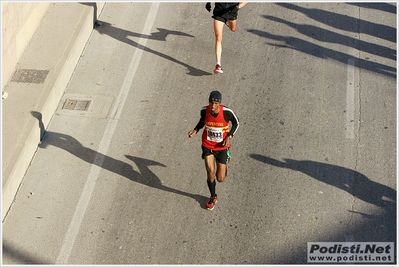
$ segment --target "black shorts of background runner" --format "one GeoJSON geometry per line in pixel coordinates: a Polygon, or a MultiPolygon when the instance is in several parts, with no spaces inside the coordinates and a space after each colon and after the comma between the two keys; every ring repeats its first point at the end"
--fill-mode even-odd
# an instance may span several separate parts
{"type": "Polygon", "coordinates": [[[230,152],[228,148],[224,150],[212,150],[202,146],[202,158],[203,160],[206,156],[213,155],[214,155],[215,158],[219,163],[226,164],[229,162],[230,156],[230,152]]]}
{"type": "Polygon", "coordinates": [[[224,10],[218,10],[214,9],[213,15],[212,18],[214,19],[222,22],[225,23],[229,20],[235,20],[237,19],[238,11],[237,7],[235,6],[232,7],[224,10]]]}

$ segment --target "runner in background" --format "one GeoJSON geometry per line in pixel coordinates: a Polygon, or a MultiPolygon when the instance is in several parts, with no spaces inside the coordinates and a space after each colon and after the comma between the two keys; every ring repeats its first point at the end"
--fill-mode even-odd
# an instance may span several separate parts
{"type": "MultiPolygon", "coordinates": [[[[215,47],[216,65],[214,70],[214,74],[223,73],[221,63],[222,45],[223,27],[225,23],[231,31],[236,32],[236,23],[237,19],[238,11],[247,4],[247,2],[233,3],[225,3],[215,2],[215,6],[213,10],[214,27],[215,37],[215,47]]],[[[208,12],[212,10],[210,2],[207,2],[205,7],[208,12]]]]}

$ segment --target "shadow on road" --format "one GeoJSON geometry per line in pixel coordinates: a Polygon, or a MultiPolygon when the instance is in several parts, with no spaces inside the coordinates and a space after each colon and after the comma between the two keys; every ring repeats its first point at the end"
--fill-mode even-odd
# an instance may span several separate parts
{"type": "MultiPolygon", "coordinates": [[[[85,147],[73,137],[64,134],[48,131],[46,133],[42,120],[42,115],[38,112],[32,111],[31,114],[38,120],[40,131],[40,136],[42,141],[39,145],[40,148],[45,148],[50,145],[58,147],[91,164],[96,164],[100,167],[107,170],[120,175],[132,181],[157,189],[195,199],[200,205],[206,202],[207,198],[203,196],[189,193],[163,185],[161,180],[148,168],[151,166],[159,166],[166,167],[164,164],[151,160],[129,155],[125,155],[126,158],[134,162],[140,171],[135,171],[131,165],[99,153],[89,148],[85,147]],[[96,162],[102,162],[101,166],[96,162]]],[[[2,241],[2,249],[3,257],[6,256],[19,264],[50,264],[50,262],[29,254],[29,252],[21,250],[5,240],[2,241]]]]}
{"type": "Polygon", "coordinates": [[[16,248],[14,246],[3,239],[2,246],[2,254],[3,259],[6,255],[6,257],[14,259],[18,264],[40,264],[42,265],[47,264],[51,264],[51,263],[37,257],[31,255],[27,252],[16,248]]]}
{"type": "Polygon", "coordinates": [[[267,164],[277,167],[284,168],[301,172],[321,182],[328,184],[345,191],[357,198],[368,203],[375,205],[386,210],[392,211],[396,210],[396,190],[382,184],[372,181],[364,175],[356,171],[343,167],[319,162],[304,160],[284,159],[281,161],[265,156],[257,154],[251,154],[250,157],[267,164]]]}
{"type": "MultiPolygon", "coordinates": [[[[58,147],[87,162],[98,166],[109,171],[129,179],[130,180],[157,189],[195,199],[201,206],[208,199],[204,196],[189,193],[163,185],[161,180],[150,170],[149,166],[158,166],[167,167],[163,164],[152,160],[129,155],[125,155],[126,158],[134,162],[137,166],[139,170],[137,171],[133,169],[132,165],[126,163],[103,154],[84,146],[77,140],[69,135],[48,131],[42,136],[42,141],[39,145],[39,148],[45,148],[50,145],[58,147]],[[100,161],[103,164],[99,164],[100,161]]],[[[41,113],[32,111],[31,114],[38,119],[40,129],[44,129],[41,119],[41,113]]]]}
{"type": "MultiPolygon", "coordinates": [[[[292,49],[320,58],[325,59],[329,58],[344,64],[348,64],[348,60],[354,58],[351,55],[330,49],[324,47],[295,37],[276,35],[263,31],[252,29],[247,31],[262,37],[282,42],[285,44],[266,43],[269,45],[282,48],[288,48],[292,49]]],[[[373,62],[365,59],[361,59],[357,58],[355,61],[355,66],[359,68],[371,71],[376,73],[385,75],[389,77],[396,78],[396,68],[392,67],[382,64],[373,62]]]]}
{"type": "Polygon", "coordinates": [[[296,30],[300,33],[315,40],[325,42],[339,44],[345,46],[351,47],[368,53],[387,58],[392,60],[396,60],[396,50],[392,49],[373,43],[368,42],[330,31],[313,25],[303,24],[298,24],[279,18],[271,16],[264,15],[263,17],[268,20],[284,24],[296,30]]]}
{"type": "MultiPolygon", "coordinates": [[[[354,214],[358,214],[362,216],[362,220],[357,220],[347,226],[327,237],[323,235],[323,230],[320,234],[323,241],[338,242],[344,242],[349,235],[353,236],[357,242],[392,242],[396,241],[396,190],[382,184],[372,181],[364,175],[356,171],[347,168],[315,161],[304,160],[284,159],[280,161],[263,155],[255,154],[249,154],[251,158],[272,166],[301,172],[311,177],[316,180],[333,186],[347,192],[357,198],[381,208],[385,212],[377,214],[367,214],[350,210],[347,211],[354,214]]],[[[306,263],[307,256],[303,249],[305,243],[301,243],[297,248],[292,250],[289,254],[285,255],[276,261],[280,264],[293,264],[306,263]]],[[[304,241],[308,242],[313,241],[322,241],[309,239],[304,241]]],[[[325,210],[328,211],[328,206],[325,210]]],[[[258,263],[263,264],[263,262],[258,263]]]]}
{"type": "Polygon", "coordinates": [[[397,30],[393,27],[380,24],[352,17],[342,14],[332,12],[325,10],[314,8],[307,8],[296,5],[289,3],[279,3],[276,5],[299,12],[314,20],[335,28],[338,29],[359,34],[365,34],[383,39],[389,41],[396,43],[397,30]],[[357,25],[361,25],[361,27],[355,26],[357,25]]]}
{"type": "MultiPolygon", "coordinates": [[[[365,34],[396,43],[396,29],[392,27],[370,22],[356,18],[343,15],[319,9],[309,8],[305,8],[289,3],[279,3],[276,5],[302,13],[311,19],[325,24],[331,27],[349,32],[361,33],[365,34]]],[[[363,41],[359,38],[354,38],[333,32],[310,24],[297,24],[274,16],[264,15],[263,17],[268,20],[284,24],[296,30],[300,33],[317,41],[329,43],[334,43],[346,46],[351,47],[357,50],[396,61],[396,50],[373,43],[363,41]]],[[[249,29],[248,32],[270,40],[276,41],[279,43],[268,42],[267,45],[283,48],[289,48],[313,56],[324,59],[331,59],[344,64],[348,64],[348,60],[353,58],[354,56],[318,45],[302,39],[292,36],[277,35],[265,31],[254,29],[249,29]]],[[[367,70],[390,77],[396,78],[396,68],[383,64],[375,62],[375,59],[365,58],[356,58],[355,63],[356,67],[367,70]]]]}
{"type": "Polygon", "coordinates": [[[369,9],[373,9],[390,13],[396,14],[396,6],[392,4],[388,3],[384,3],[380,2],[376,3],[371,2],[367,3],[366,2],[362,3],[354,3],[348,2],[347,4],[356,6],[369,9]]]}
{"type": "Polygon", "coordinates": [[[139,43],[134,41],[130,39],[130,37],[143,38],[152,40],[165,41],[168,35],[174,35],[190,37],[194,37],[194,36],[181,32],[177,31],[173,31],[161,28],[157,28],[158,32],[151,33],[151,35],[144,35],[140,33],[137,33],[115,27],[111,24],[107,22],[101,21],[103,27],[98,27],[94,28],[101,34],[105,34],[115,39],[142,50],[153,54],[175,63],[179,64],[187,68],[189,72],[187,74],[194,76],[201,76],[212,75],[212,73],[206,72],[191,66],[170,56],[154,50],[145,46],[140,45],[139,43]]]}

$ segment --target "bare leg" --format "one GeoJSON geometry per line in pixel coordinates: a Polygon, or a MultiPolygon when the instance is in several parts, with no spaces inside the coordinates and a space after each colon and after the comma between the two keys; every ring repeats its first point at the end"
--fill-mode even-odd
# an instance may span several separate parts
{"type": "Polygon", "coordinates": [[[216,178],[218,182],[224,182],[224,181],[226,177],[226,171],[227,165],[225,164],[219,163],[221,162],[216,162],[217,168],[216,174],[216,178]]]}
{"type": "Polygon", "coordinates": [[[220,21],[216,20],[214,20],[214,24],[215,40],[215,50],[216,62],[221,62],[222,46],[222,39],[223,29],[224,23],[220,21]]]}
{"type": "Polygon", "coordinates": [[[213,182],[215,179],[215,159],[213,155],[207,155],[204,160],[207,173],[207,179],[209,182],[213,182]]]}
{"type": "Polygon", "coordinates": [[[227,23],[227,25],[232,32],[236,32],[236,20],[228,20],[227,23]]]}

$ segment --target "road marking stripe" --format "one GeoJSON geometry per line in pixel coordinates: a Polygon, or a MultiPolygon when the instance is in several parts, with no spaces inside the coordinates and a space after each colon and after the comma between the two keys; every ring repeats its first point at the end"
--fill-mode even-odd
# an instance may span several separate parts
{"type": "Polygon", "coordinates": [[[346,138],[350,139],[354,139],[354,123],[355,125],[354,116],[354,106],[355,102],[354,81],[355,77],[354,72],[354,59],[350,58],[349,60],[348,58],[348,68],[347,87],[346,108],[346,126],[345,130],[346,134],[346,138]]]}
{"type": "MultiPolygon", "coordinates": [[[[100,144],[99,149],[93,161],[92,167],[89,174],[79,200],[67,232],[60,252],[56,261],[56,264],[67,264],[70,255],[80,228],[82,222],[93,193],[95,185],[102,167],[103,162],[116,128],[118,120],[125,104],[126,99],[130,89],[142,55],[144,50],[138,47],[137,48],[134,53],[134,54],[114,107],[111,113],[111,117],[108,123],[100,144]]],[[[144,47],[148,39],[145,36],[149,36],[158,11],[159,3],[153,3],[151,6],[145,22],[143,32],[138,43],[138,46],[144,47]]]]}

